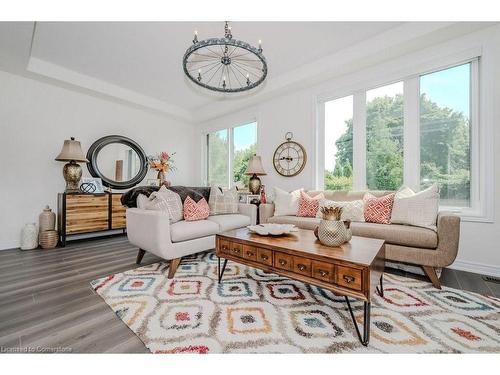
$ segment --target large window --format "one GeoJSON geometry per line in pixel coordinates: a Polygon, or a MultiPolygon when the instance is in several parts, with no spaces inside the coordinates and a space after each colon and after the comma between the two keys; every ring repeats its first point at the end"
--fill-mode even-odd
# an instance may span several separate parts
{"type": "Polygon", "coordinates": [[[470,109],[471,63],[462,65],[421,76],[420,81],[420,171],[421,187],[424,188],[437,181],[440,186],[441,202],[447,206],[470,207],[470,109]]]}
{"type": "Polygon", "coordinates": [[[440,186],[441,205],[458,209],[471,215],[480,215],[479,200],[479,165],[474,150],[479,132],[476,118],[478,98],[478,58],[468,62],[423,74],[407,77],[399,82],[370,89],[356,91],[353,95],[322,102],[324,109],[324,171],[323,186],[317,187],[332,190],[364,189],[383,190],[396,190],[404,184],[416,189],[425,188],[436,182],[440,186]]]}
{"type": "Polygon", "coordinates": [[[393,84],[367,91],[366,96],[366,186],[372,190],[396,190],[403,184],[403,82],[393,84]]]}
{"type": "Polygon", "coordinates": [[[325,170],[324,181],[325,189],[330,190],[349,190],[352,188],[353,160],[353,95],[330,101],[325,104],[325,132],[324,145],[325,155],[324,162],[325,170]]]}
{"type": "Polygon", "coordinates": [[[257,123],[254,122],[218,131],[207,134],[207,184],[228,187],[237,184],[243,186],[247,186],[249,177],[244,174],[251,156],[256,152],[257,130],[257,123]]]}

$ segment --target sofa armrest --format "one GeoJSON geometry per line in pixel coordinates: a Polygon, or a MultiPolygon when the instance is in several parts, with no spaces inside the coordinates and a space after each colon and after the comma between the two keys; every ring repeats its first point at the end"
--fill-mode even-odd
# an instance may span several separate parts
{"type": "Polygon", "coordinates": [[[458,252],[460,232],[460,217],[450,212],[439,212],[437,220],[438,248],[439,255],[438,259],[439,267],[445,267],[453,263],[456,257],[458,252]]]}
{"type": "Polygon", "coordinates": [[[170,227],[169,216],[164,212],[151,210],[147,210],[135,208],[130,208],[126,210],[126,219],[127,235],[130,242],[134,245],[144,250],[152,253],[163,258],[168,259],[168,250],[171,246],[170,227]]]}
{"type": "Polygon", "coordinates": [[[274,216],[274,212],[275,208],[274,203],[264,203],[266,204],[261,204],[259,207],[259,219],[261,224],[266,223],[267,223],[269,219],[273,216],[274,216]]]}
{"type": "Polygon", "coordinates": [[[243,215],[250,217],[251,223],[251,225],[255,225],[257,220],[257,206],[253,204],[239,203],[238,206],[238,212],[243,215]]]}

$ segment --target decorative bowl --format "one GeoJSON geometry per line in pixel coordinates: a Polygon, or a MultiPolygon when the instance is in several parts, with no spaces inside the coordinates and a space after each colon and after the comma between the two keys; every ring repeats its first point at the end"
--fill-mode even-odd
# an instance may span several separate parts
{"type": "Polygon", "coordinates": [[[246,227],[252,232],[264,236],[272,235],[273,236],[277,236],[287,234],[294,232],[298,230],[293,224],[275,224],[269,223],[271,224],[263,224],[248,226],[246,227]]]}

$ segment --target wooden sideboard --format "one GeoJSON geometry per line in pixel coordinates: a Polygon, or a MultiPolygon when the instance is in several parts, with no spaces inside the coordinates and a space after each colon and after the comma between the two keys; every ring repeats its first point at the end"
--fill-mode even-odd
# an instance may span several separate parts
{"type": "Polygon", "coordinates": [[[58,193],[58,227],[60,239],[60,245],[65,246],[67,236],[78,234],[82,234],[121,229],[125,232],[126,224],[126,219],[125,215],[126,207],[121,204],[121,193],[86,194],[80,193],[58,193]]]}

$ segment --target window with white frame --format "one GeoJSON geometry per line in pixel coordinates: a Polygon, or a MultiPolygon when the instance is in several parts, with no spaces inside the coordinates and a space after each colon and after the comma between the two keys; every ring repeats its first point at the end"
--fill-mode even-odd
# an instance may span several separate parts
{"type": "Polygon", "coordinates": [[[400,81],[371,89],[357,91],[352,95],[321,102],[324,116],[320,131],[324,136],[324,149],[318,148],[324,154],[318,166],[323,169],[323,179],[319,179],[318,188],[329,190],[363,189],[384,190],[397,190],[403,183],[415,189],[423,189],[434,183],[440,184],[441,205],[462,210],[474,208],[479,181],[478,165],[473,163],[473,145],[477,144],[478,124],[476,118],[478,98],[478,58],[467,62],[405,78],[400,81]]]}
{"type": "Polygon", "coordinates": [[[230,187],[236,184],[247,186],[249,177],[244,174],[251,156],[256,153],[257,135],[257,121],[226,129],[219,130],[207,134],[206,142],[207,148],[206,152],[207,164],[207,183],[210,185],[216,185],[224,187],[230,187]]]}

